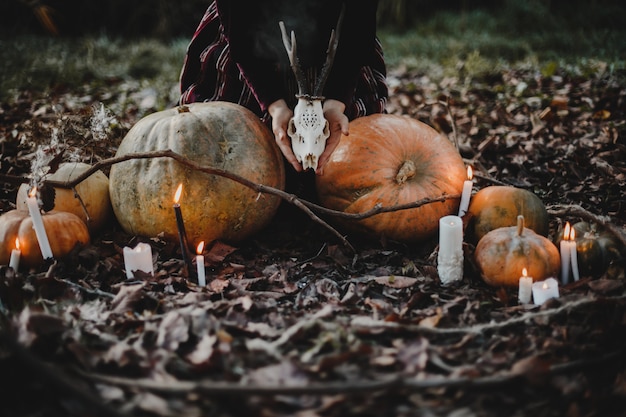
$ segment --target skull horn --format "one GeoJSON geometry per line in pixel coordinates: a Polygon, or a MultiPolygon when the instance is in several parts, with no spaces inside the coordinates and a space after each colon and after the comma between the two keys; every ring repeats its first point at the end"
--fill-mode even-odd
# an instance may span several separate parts
{"type": "Polygon", "coordinates": [[[284,22],[280,20],[279,24],[282,36],[283,43],[287,52],[293,73],[294,73],[298,87],[298,97],[309,96],[308,90],[304,75],[300,67],[299,61],[297,54],[296,40],[294,31],[291,31],[291,41],[287,33],[285,27],[284,22]]]}
{"type": "Polygon", "coordinates": [[[336,29],[332,30],[326,54],[326,60],[318,78],[317,77],[315,88],[313,94],[316,97],[322,97],[323,89],[324,87],[331,68],[333,64],[336,51],[338,46],[339,36],[341,26],[345,12],[345,3],[343,3],[336,29]]]}

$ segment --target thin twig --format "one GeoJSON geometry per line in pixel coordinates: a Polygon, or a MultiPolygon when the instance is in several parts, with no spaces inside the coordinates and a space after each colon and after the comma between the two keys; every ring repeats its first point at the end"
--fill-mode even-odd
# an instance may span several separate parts
{"type": "Polygon", "coordinates": [[[96,288],[95,289],[91,289],[81,285],[73,282],[67,279],[55,278],[58,281],[66,284],[72,287],[76,288],[82,292],[85,292],[86,294],[98,296],[110,299],[114,299],[115,295],[111,293],[106,292],[96,288]]]}
{"type": "MultiPolygon", "coordinates": [[[[351,326],[359,327],[370,330],[391,330],[399,332],[446,335],[469,334],[481,334],[486,331],[498,330],[527,322],[542,317],[550,317],[598,302],[599,298],[593,297],[586,297],[569,302],[567,302],[560,306],[552,309],[541,310],[534,312],[528,312],[520,316],[511,318],[500,322],[491,322],[464,327],[446,328],[439,328],[420,325],[413,325],[380,320],[373,320],[369,317],[357,317],[352,320],[351,326]]],[[[602,298],[603,301],[612,301],[621,302],[626,300],[626,295],[615,297],[610,297],[602,298]]]]}
{"type": "MultiPolygon", "coordinates": [[[[440,376],[417,379],[397,373],[391,375],[381,380],[362,380],[339,382],[310,383],[298,385],[230,383],[210,380],[188,381],[173,381],[163,382],[147,379],[136,379],[77,371],[84,377],[97,382],[119,386],[139,388],[171,395],[175,394],[186,395],[190,392],[197,392],[212,395],[312,395],[362,393],[390,390],[396,390],[421,391],[429,389],[475,387],[486,388],[514,382],[524,377],[526,374],[509,371],[505,371],[481,377],[450,377],[440,376]]],[[[567,363],[551,365],[546,371],[546,375],[554,375],[577,371],[606,363],[611,363],[625,354],[620,351],[615,351],[602,356],[591,359],[574,361],[567,363]]]]}
{"type": "MultiPolygon", "coordinates": [[[[381,213],[392,212],[420,207],[427,204],[460,198],[460,195],[444,195],[434,198],[428,198],[405,204],[385,207],[378,205],[369,210],[359,213],[350,213],[329,209],[300,198],[295,195],[267,185],[255,183],[241,176],[226,170],[201,165],[169,149],[168,149],[137,153],[132,153],[101,160],[70,181],[43,180],[44,183],[53,187],[64,188],[72,188],[102,168],[130,160],[166,157],[171,158],[184,165],[194,170],[223,177],[239,183],[260,193],[270,194],[278,197],[297,207],[303,211],[314,221],[326,228],[338,238],[343,244],[354,252],[355,250],[344,236],[313,212],[346,219],[357,220],[367,218],[381,213]]],[[[28,182],[29,179],[0,174],[0,181],[11,182],[28,182]]]]}

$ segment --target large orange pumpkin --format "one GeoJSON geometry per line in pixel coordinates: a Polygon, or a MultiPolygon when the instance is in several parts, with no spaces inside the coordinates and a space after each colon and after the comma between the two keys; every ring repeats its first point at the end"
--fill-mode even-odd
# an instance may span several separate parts
{"type": "MultiPolygon", "coordinates": [[[[338,146],[325,166],[323,175],[316,177],[316,187],[320,201],[325,207],[348,213],[366,212],[379,204],[386,207],[410,203],[423,199],[460,194],[466,177],[466,168],[458,151],[448,139],[426,124],[408,117],[389,114],[375,114],[356,119],[350,123],[350,134],[342,137],[338,146]]],[[[426,239],[436,233],[440,217],[458,212],[459,198],[428,204],[412,209],[380,214],[361,220],[335,219],[339,225],[358,234],[372,238],[384,237],[398,241],[413,242],[426,239]]]]}
{"type": "MultiPolygon", "coordinates": [[[[43,263],[43,259],[31,217],[28,210],[12,210],[0,216],[0,264],[6,264],[10,261],[11,252],[15,247],[15,239],[19,237],[19,247],[21,251],[21,264],[34,266],[43,263]]],[[[77,245],[85,245],[89,243],[90,236],[86,225],[79,217],[72,213],[52,210],[41,215],[52,252],[55,258],[62,258],[69,254],[77,245]]]]}
{"type": "MultiPolygon", "coordinates": [[[[109,177],[110,196],[115,215],[125,231],[135,235],[154,236],[161,234],[172,241],[178,238],[175,214],[173,208],[174,196],[179,184],[184,184],[180,202],[190,247],[202,240],[209,242],[216,239],[236,242],[244,239],[264,227],[272,218],[280,202],[278,197],[259,193],[230,179],[193,170],[170,158],[129,159],[112,166],[109,177]]],[[[138,121],[129,131],[119,146],[116,156],[169,149],[202,166],[222,169],[239,175],[255,183],[284,189],[285,176],[282,156],[269,129],[249,110],[236,104],[221,102],[191,104],[154,113],[138,121]]]]}

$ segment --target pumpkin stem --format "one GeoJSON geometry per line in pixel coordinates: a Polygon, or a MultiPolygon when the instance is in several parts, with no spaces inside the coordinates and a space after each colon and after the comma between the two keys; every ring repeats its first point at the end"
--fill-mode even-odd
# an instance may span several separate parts
{"type": "Polygon", "coordinates": [[[190,112],[189,111],[189,107],[185,105],[182,105],[177,107],[178,113],[190,112]]]}
{"type": "Polygon", "coordinates": [[[396,176],[396,181],[398,184],[402,184],[416,175],[416,169],[415,164],[412,160],[408,160],[403,163],[396,176]]]}
{"type": "Polygon", "coordinates": [[[524,228],[524,216],[522,215],[518,215],[517,218],[517,232],[518,236],[521,236],[524,228]]]}

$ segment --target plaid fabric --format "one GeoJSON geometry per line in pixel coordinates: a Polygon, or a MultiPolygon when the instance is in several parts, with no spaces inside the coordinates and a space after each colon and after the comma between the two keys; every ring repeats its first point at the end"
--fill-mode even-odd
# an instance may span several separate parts
{"type": "MultiPolygon", "coordinates": [[[[220,21],[217,5],[214,0],[208,8],[192,38],[187,50],[180,78],[181,95],[180,104],[207,101],[225,101],[237,103],[253,111],[264,121],[268,121],[269,117],[255,97],[253,86],[249,86],[237,65],[231,57],[229,46],[220,21]]],[[[377,39],[370,64],[361,68],[351,102],[346,104],[346,114],[350,120],[373,113],[384,113],[388,95],[386,80],[386,70],[381,43],[377,39]]],[[[284,81],[292,95],[284,98],[292,108],[295,104],[297,89],[292,73],[284,73],[284,81]]]]}

